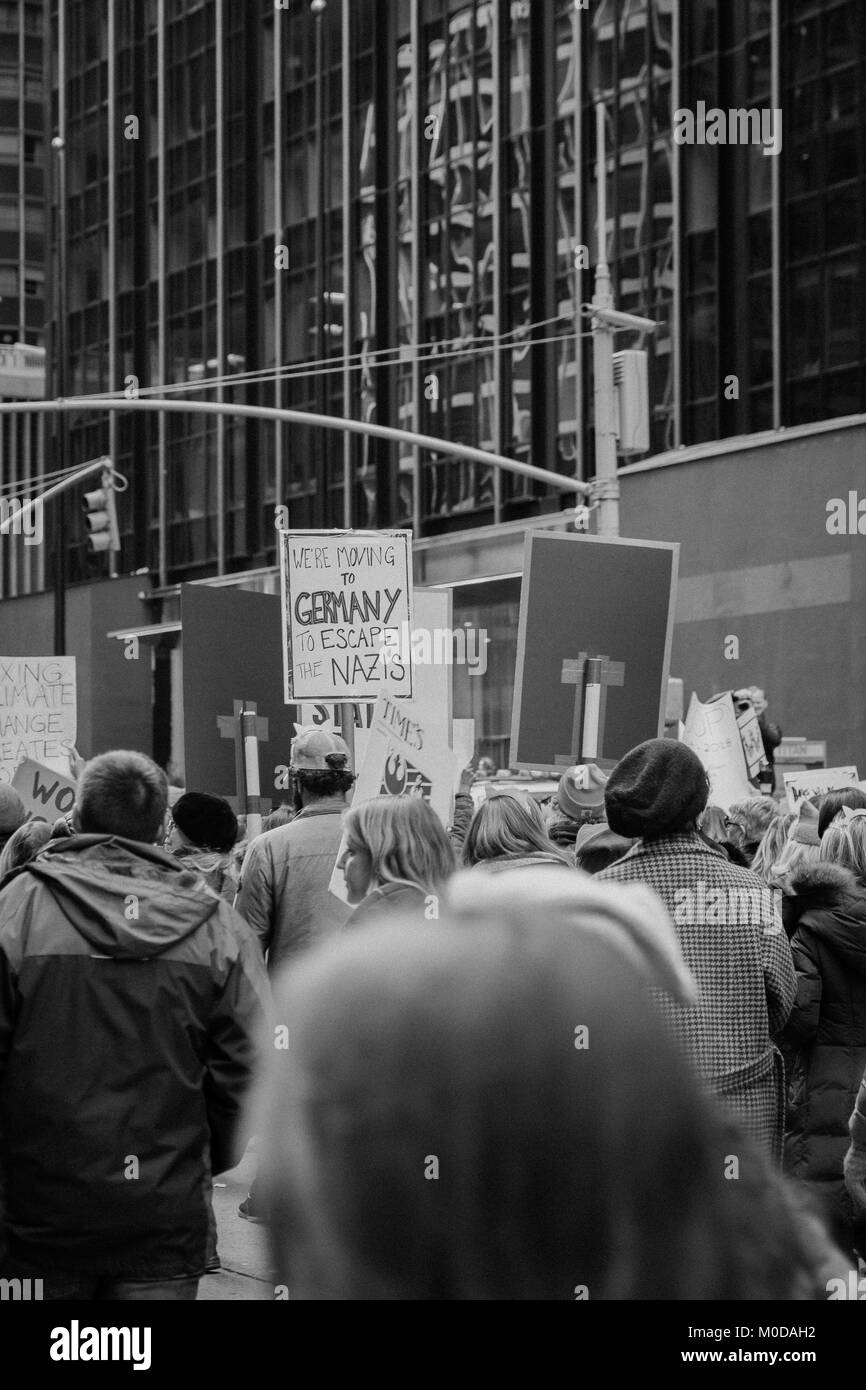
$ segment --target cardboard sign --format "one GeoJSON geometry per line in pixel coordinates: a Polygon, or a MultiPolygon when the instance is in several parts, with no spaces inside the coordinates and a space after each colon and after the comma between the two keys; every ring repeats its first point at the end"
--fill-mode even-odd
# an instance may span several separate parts
{"type": "MultiPolygon", "coordinates": [[[[411,702],[400,701],[384,694],[379,697],[374,712],[365,757],[352,798],[353,807],[381,795],[406,795],[421,796],[428,800],[445,825],[451,813],[455,773],[459,777],[455,753],[447,744],[442,729],[420,723],[411,702]]],[[[343,872],[335,866],[329,886],[331,892],[343,901],[347,901],[343,872]]],[[[337,864],[345,849],[344,839],[337,857],[337,864]]]]}
{"type": "Polygon", "coordinates": [[[763,765],[767,762],[762,739],[758,716],[753,706],[749,705],[748,709],[737,713],[737,722],[739,729],[748,771],[749,778],[755,778],[763,765]]]}
{"type": "Polygon", "coordinates": [[[29,758],[22,761],[15,770],[12,785],[26,808],[29,820],[40,820],[52,823],[61,816],[71,811],[76,799],[76,784],[71,778],[61,775],[29,758]]]}
{"type": "Polygon", "coordinates": [[[526,537],[511,742],[511,767],[559,773],[573,764],[591,760],[607,770],[635,745],[664,733],[679,546],[532,530],[526,537]],[[598,711],[596,756],[583,757],[584,704],[598,711]],[[601,684],[591,693],[586,683],[587,661],[601,658],[601,684]]]}
{"type": "Polygon", "coordinates": [[[42,657],[24,658],[0,657],[0,781],[11,783],[16,767],[25,759],[41,762],[58,759],[65,760],[75,745],[77,735],[76,662],[75,657],[42,657]]]}
{"type": "Polygon", "coordinates": [[[796,811],[803,799],[819,797],[830,791],[844,789],[858,785],[858,774],[856,766],[845,766],[836,768],[783,773],[783,777],[789,810],[796,811]]]}
{"type": "Polygon", "coordinates": [[[413,695],[411,654],[399,650],[400,637],[412,623],[411,532],[405,531],[281,532],[280,554],[283,612],[284,696],[285,702],[375,702],[383,689],[403,698],[413,695]]]}
{"type": "Polygon", "coordinates": [[[744,750],[733,702],[729,695],[703,704],[693,693],[684,727],[682,741],[699,756],[710,778],[710,791],[709,802],[727,812],[732,804],[757,795],[748,780],[744,750]]]}

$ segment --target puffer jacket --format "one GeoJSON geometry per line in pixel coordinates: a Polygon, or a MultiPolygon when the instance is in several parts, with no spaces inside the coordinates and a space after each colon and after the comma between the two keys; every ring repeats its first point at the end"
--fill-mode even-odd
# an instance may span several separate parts
{"type": "Polygon", "coordinates": [[[788,1092],[788,1119],[784,1162],[789,1173],[808,1182],[820,1195],[837,1237],[849,1246],[853,1237],[862,1245],[866,1224],[853,1221],[853,1210],[844,1187],[843,1160],[850,1140],[848,1126],[866,1064],[866,888],[847,870],[829,863],[820,863],[802,871],[791,881],[795,896],[787,900],[797,919],[791,943],[798,979],[797,998],[784,1033],[791,1069],[788,1092]]]}
{"type": "Polygon", "coordinates": [[[80,835],[49,844],[39,857],[7,879],[0,895],[0,1160],[5,1182],[5,1220],[10,1249],[40,1268],[119,1278],[158,1279],[201,1274],[205,1263],[207,1174],[234,1166],[237,1122],[249,1080],[268,986],[259,948],[243,920],[172,856],[146,845],[106,835],[80,835]]]}

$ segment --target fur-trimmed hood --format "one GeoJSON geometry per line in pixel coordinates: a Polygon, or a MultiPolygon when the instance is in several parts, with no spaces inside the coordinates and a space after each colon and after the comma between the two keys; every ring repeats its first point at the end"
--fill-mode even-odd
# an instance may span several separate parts
{"type": "Polygon", "coordinates": [[[851,871],[831,863],[820,862],[802,870],[790,880],[796,896],[787,900],[795,919],[797,933],[809,932],[824,946],[842,959],[846,968],[859,974],[866,974],[866,888],[851,871]]]}

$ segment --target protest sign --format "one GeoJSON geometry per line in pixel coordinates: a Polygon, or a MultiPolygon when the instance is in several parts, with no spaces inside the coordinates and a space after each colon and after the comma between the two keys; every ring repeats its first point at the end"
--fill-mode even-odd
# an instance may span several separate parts
{"type": "MultiPolygon", "coordinates": [[[[380,795],[404,795],[421,796],[428,800],[445,825],[451,813],[457,757],[445,738],[443,728],[420,723],[411,702],[398,700],[382,693],[375,706],[365,757],[352,798],[353,807],[380,795]]],[[[343,874],[335,866],[329,886],[331,893],[347,902],[343,874]]],[[[344,841],[336,858],[338,863],[346,846],[344,841]]]]}
{"type": "Polygon", "coordinates": [[[75,745],[77,733],[76,662],[75,657],[1,657],[0,662],[0,781],[11,783],[16,767],[26,758],[40,763],[66,758],[75,745]]]}
{"type": "Polygon", "coordinates": [[[796,811],[804,798],[819,798],[829,791],[845,789],[858,785],[858,772],[856,767],[851,765],[828,769],[816,769],[804,771],[783,773],[783,777],[789,810],[796,811]]]}
{"type": "Polygon", "coordinates": [[[255,703],[258,715],[268,720],[268,741],[259,745],[262,796],[273,797],[285,783],[276,769],[287,765],[297,712],[283,702],[283,671],[280,636],[281,606],[278,595],[248,592],[233,588],[191,584],[181,587],[181,617],[183,633],[183,661],[182,682],[185,782],[188,789],[223,796],[234,803],[237,792],[236,755],[232,741],[221,737],[219,718],[232,715],[235,699],[255,703]]]}
{"type": "Polygon", "coordinates": [[[34,760],[27,758],[22,761],[15,770],[11,785],[21,798],[30,820],[42,820],[52,823],[59,817],[71,811],[76,799],[76,783],[70,778],[57,773],[34,760]]]}
{"type": "Polygon", "coordinates": [[[710,778],[709,802],[727,812],[732,804],[756,795],[748,780],[746,760],[733,702],[729,694],[703,704],[693,693],[684,727],[682,741],[694,751],[701,760],[710,778]]]}
{"type": "Polygon", "coordinates": [[[412,619],[411,532],[405,531],[280,532],[281,581],[283,610],[284,696],[285,702],[374,702],[383,690],[406,698],[413,694],[411,653],[404,654],[397,645],[412,619]]]}
{"type": "Polygon", "coordinates": [[[763,765],[767,762],[758,716],[751,704],[744,708],[740,707],[737,712],[737,721],[747,766],[749,779],[755,778],[763,765]]]}
{"type": "Polygon", "coordinates": [[[668,695],[668,674],[679,549],[678,545],[533,531],[526,536],[511,743],[511,766],[560,773],[568,766],[589,760],[608,770],[635,744],[663,734],[668,695]],[[589,710],[597,733],[596,754],[584,757],[586,715],[589,710]],[[598,681],[588,678],[599,669],[598,681]]]}

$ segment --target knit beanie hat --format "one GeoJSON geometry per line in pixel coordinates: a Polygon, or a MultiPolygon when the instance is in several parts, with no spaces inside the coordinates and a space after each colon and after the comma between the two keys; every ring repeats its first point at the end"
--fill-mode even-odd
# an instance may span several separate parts
{"type": "Polygon", "coordinates": [[[561,777],[557,793],[557,799],[560,807],[564,814],[578,820],[584,820],[586,811],[596,809],[600,811],[604,804],[604,790],[608,780],[607,775],[594,763],[570,767],[561,777]]]}
{"type": "Polygon", "coordinates": [[[605,792],[607,819],[611,830],[627,838],[658,836],[677,832],[696,820],[707,803],[709,791],[708,777],[699,756],[683,743],[674,740],[654,738],[645,742],[628,752],[611,772],[605,792]]]}
{"type": "Polygon", "coordinates": [[[13,787],[4,783],[0,785],[0,836],[10,837],[27,819],[27,812],[20,797],[13,787]]]}
{"type": "Polygon", "coordinates": [[[175,804],[171,811],[172,819],[184,835],[197,847],[223,853],[231,851],[237,838],[238,826],[237,818],[228,803],[223,798],[204,793],[186,792],[175,804]]]}
{"type": "Polygon", "coordinates": [[[798,819],[793,824],[789,833],[789,840],[804,845],[819,846],[821,841],[818,831],[819,812],[808,800],[804,799],[800,804],[798,812],[798,819]]]}

